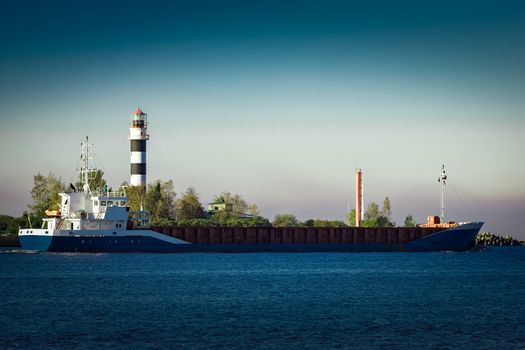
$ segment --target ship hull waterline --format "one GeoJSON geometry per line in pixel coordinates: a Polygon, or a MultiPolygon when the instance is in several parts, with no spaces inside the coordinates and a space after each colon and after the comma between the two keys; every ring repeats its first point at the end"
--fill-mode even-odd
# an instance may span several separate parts
{"type": "Polygon", "coordinates": [[[54,252],[115,253],[145,252],[152,253],[191,253],[200,252],[233,253],[256,252],[392,252],[463,251],[468,250],[473,247],[474,240],[481,227],[482,223],[466,228],[445,230],[417,239],[401,243],[264,243],[247,244],[243,243],[224,243],[218,244],[181,242],[175,243],[158,238],[158,233],[154,236],[140,235],[132,235],[133,231],[128,235],[115,237],[103,235],[63,236],[43,235],[19,235],[21,249],[54,252]]]}

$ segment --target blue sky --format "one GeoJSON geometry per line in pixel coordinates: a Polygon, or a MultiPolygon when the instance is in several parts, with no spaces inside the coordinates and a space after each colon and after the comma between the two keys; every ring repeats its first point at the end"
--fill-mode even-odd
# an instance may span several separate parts
{"type": "Polygon", "coordinates": [[[205,203],[224,190],[242,194],[270,218],[281,212],[291,212],[302,218],[344,219],[348,198],[352,201],[355,166],[363,168],[365,179],[365,203],[391,197],[395,221],[401,223],[409,212],[422,222],[428,214],[439,212],[439,185],[436,181],[443,161],[451,173],[447,192],[447,218],[458,220],[485,220],[485,230],[525,237],[521,218],[525,212],[525,45],[525,5],[519,1],[465,2],[378,1],[366,2],[337,1],[191,2],[53,2],[2,1],[0,7],[0,160],[5,167],[0,176],[0,213],[19,214],[27,207],[33,174],[53,172],[69,183],[78,164],[77,145],[88,134],[111,184],[116,185],[129,178],[127,127],[130,114],[138,105],[149,114],[151,139],[148,145],[148,180],[173,179],[178,193],[193,185],[205,203]]]}

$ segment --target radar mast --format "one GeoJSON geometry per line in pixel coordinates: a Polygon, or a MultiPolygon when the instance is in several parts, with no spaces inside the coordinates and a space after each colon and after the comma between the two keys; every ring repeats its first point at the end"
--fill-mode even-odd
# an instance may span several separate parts
{"type": "Polygon", "coordinates": [[[443,223],[445,222],[444,213],[444,193],[447,177],[444,164],[443,163],[441,173],[437,181],[441,183],[441,222],[443,223]]]}

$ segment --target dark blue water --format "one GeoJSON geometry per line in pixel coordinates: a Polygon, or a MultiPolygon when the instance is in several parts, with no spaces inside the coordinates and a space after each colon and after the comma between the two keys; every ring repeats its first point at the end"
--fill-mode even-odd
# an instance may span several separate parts
{"type": "Polygon", "coordinates": [[[478,253],[402,253],[202,254],[22,254],[0,253],[0,349],[7,349],[175,349],[180,348],[203,349],[313,349],[336,348],[363,349],[444,349],[525,349],[525,248],[490,248],[478,253]]]}

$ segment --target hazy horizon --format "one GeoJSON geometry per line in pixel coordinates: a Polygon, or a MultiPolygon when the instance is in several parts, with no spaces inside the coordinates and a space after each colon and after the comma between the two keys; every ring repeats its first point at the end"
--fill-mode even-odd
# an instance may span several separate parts
{"type": "Polygon", "coordinates": [[[422,223],[429,214],[439,215],[439,185],[437,179],[444,162],[450,179],[446,191],[446,219],[461,221],[486,221],[482,230],[525,239],[522,217],[525,212],[525,46],[525,5],[520,1],[452,2],[425,4],[414,1],[361,3],[344,1],[268,2],[255,4],[237,1],[188,3],[180,2],[93,2],[82,4],[58,1],[50,3],[1,2],[0,90],[0,196],[1,214],[20,215],[29,205],[33,174],[52,172],[68,184],[76,175],[79,142],[88,134],[111,187],[129,180],[129,142],[127,138],[129,117],[138,105],[148,114],[151,139],[148,143],[148,181],[172,179],[179,195],[189,186],[195,187],[204,205],[223,190],[241,194],[249,203],[257,203],[262,215],[271,219],[278,213],[292,213],[302,220],[313,218],[346,220],[347,205],[354,207],[354,170],[359,166],[364,172],[365,204],[391,198],[394,220],[400,225],[409,213],[422,223]]]}

